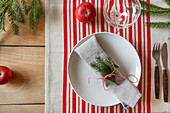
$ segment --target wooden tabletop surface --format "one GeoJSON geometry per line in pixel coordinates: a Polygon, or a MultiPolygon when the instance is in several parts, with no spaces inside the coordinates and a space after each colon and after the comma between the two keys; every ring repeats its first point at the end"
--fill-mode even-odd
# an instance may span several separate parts
{"type": "MultiPolygon", "coordinates": [[[[13,78],[12,79],[8,84],[4,85],[0,85],[0,113],[42,113],[44,112],[45,102],[45,74],[44,76],[45,66],[45,19],[39,19],[33,31],[29,29],[29,24],[23,25],[20,26],[20,32],[19,36],[15,36],[12,34],[12,30],[10,26],[8,21],[6,21],[6,32],[0,32],[0,65],[6,66],[8,67],[12,70],[13,74],[13,78]]],[[[45,0],[42,1],[43,7],[45,7],[45,0]]]]}

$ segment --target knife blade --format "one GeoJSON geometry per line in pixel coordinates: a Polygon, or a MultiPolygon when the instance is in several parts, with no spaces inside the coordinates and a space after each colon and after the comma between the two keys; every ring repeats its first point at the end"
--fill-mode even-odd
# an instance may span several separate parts
{"type": "Polygon", "coordinates": [[[168,56],[167,43],[164,43],[161,50],[161,54],[162,62],[164,67],[163,72],[163,88],[164,102],[168,102],[168,72],[167,74],[168,70],[167,72],[168,64],[168,56]]]}
{"type": "Polygon", "coordinates": [[[161,55],[164,68],[167,69],[168,65],[168,54],[167,47],[167,43],[164,43],[161,50],[161,55]]]}

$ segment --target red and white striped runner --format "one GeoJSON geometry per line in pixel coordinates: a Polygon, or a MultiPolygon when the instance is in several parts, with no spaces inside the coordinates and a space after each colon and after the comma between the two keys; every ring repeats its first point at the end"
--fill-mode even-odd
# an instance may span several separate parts
{"type": "MultiPolygon", "coordinates": [[[[104,20],[103,14],[103,10],[104,0],[63,0],[63,40],[64,48],[63,69],[63,81],[62,104],[61,102],[62,108],[62,112],[65,113],[124,113],[151,112],[151,30],[149,27],[145,26],[145,22],[149,22],[151,17],[147,16],[140,16],[137,22],[131,27],[124,29],[123,29],[118,32],[117,33],[118,29],[116,29],[108,25],[104,20]],[[115,106],[105,107],[100,107],[92,105],[88,103],[83,100],[75,93],[67,79],[67,64],[68,56],[72,49],[81,39],[90,34],[94,33],[97,32],[109,32],[116,33],[121,36],[128,40],[136,49],[138,52],[141,61],[142,69],[142,73],[139,85],[138,86],[139,91],[143,94],[143,96],[139,101],[137,105],[132,109],[130,108],[127,110],[123,109],[123,108],[120,104],[115,106]],[[87,24],[83,24],[78,21],[75,16],[75,13],[76,7],[81,3],[86,1],[91,2],[96,8],[97,14],[97,18],[91,23],[87,24]]],[[[118,4],[124,2],[124,0],[117,0],[118,4]]],[[[145,1],[150,2],[150,0],[145,1]]]]}

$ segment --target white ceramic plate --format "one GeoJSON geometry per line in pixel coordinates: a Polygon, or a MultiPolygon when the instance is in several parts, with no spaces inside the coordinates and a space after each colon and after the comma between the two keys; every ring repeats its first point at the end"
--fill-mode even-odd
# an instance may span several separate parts
{"type": "MultiPolygon", "coordinates": [[[[116,96],[109,92],[104,90],[102,85],[102,81],[100,80],[93,80],[89,85],[88,82],[88,77],[98,77],[101,75],[96,75],[91,69],[91,67],[82,60],[74,51],[74,49],[81,45],[83,43],[87,40],[93,35],[95,35],[98,41],[107,54],[113,59],[114,59],[117,64],[119,64],[120,68],[118,70],[123,74],[131,74],[136,75],[137,79],[138,77],[138,82],[133,85],[137,86],[140,79],[141,73],[141,66],[139,57],[136,51],[132,45],[126,40],[120,36],[115,34],[109,33],[97,33],[88,36],[80,41],[71,52],[68,62],[68,77],[73,88],[78,95],[86,101],[94,105],[101,106],[111,106],[120,103],[116,96]]],[[[135,81],[135,79],[134,78],[130,78],[130,79],[135,81]]]]}

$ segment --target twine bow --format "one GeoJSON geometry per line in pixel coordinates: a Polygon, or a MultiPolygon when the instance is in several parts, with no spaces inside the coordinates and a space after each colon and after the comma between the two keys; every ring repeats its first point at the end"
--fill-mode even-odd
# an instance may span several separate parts
{"type": "Polygon", "coordinates": [[[116,75],[115,72],[115,67],[114,70],[112,73],[105,75],[105,77],[97,78],[93,77],[89,77],[88,80],[88,84],[90,84],[90,79],[102,79],[103,85],[104,90],[109,91],[109,89],[106,89],[104,83],[104,81],[106,78],[114,76],[118,78],[123,78],[131,82],[132,83],[136,83],[138,80],[136,76],[131,74],[126,75],[124,76],[120,75],[116,75]],[[135,77],[136,81],[134,82],[127,78],[125,77],[130,76],[135,77]]]}

